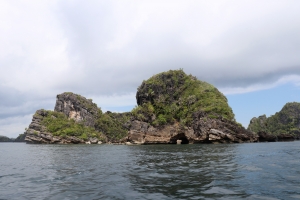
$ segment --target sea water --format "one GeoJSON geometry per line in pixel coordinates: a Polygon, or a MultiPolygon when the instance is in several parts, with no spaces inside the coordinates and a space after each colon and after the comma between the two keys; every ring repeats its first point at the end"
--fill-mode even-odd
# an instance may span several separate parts
{"type": "Polygon", "coordinates": [[[15,143],[0,143],[0,199],[144,199],[273,199],[300,199],[300,141],[294,142],[260,143],[238,144],[210,144],[188,145],[140,145],[136,146],[116,145],[34,145],[15,143]]]}

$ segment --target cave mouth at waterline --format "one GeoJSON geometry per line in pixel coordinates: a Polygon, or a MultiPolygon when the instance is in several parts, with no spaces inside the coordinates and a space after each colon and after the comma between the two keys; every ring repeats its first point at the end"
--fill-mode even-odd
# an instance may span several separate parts
{"type": "Polygon", "coordinates": [[[181,144],[189,144],[189,140],[187,138],[184,133],[180,133],[182,134],[179,134],[175,136],[170,139],[171,144],[177,144],[177,140],[181,140],[181,144]]]}

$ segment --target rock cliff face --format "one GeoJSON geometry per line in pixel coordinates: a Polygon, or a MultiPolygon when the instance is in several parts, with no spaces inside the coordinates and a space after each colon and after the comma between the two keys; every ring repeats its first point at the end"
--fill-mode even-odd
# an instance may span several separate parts
{"type": "Polygon", "coordinates": [[[248,127],[248,130],[254,132],[259,133],[260,137],[259,141],[291,141],[295,139],[300,139],[300,103],[294,102],[292,103],[288,103],[284,106],[280,112],[274,113],[276,114],[269,117],[265,115],[259,116],[257,119],[256,117],[252,118],[248,127]]]}
{"type": "Polygon", "coordinates": [[[91,99],[86,99],[86,98],[76,94],[68,92],[65,93],[57,95],[56,104],[54,110],[55,111],[64,113],[69,119],[73,119],[77,122],[83,122],[86,126],[95,127],[96,120],[102,113],[95,103],[93,103],[91,99]]]}

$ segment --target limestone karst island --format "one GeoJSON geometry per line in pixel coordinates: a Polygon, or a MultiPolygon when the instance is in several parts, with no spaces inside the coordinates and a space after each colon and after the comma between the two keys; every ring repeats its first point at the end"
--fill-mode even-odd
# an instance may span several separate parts
{"type": "Polygon", "coordinates": [[[106,143],[129,144],[185,144],[208,143],[237,143],[267,141],[287,141],[299,139],[300,133],[300,121],[299,117],[300,109],[299,103],[287,104],[282,111],[269,118],[265,116],[253,118],[247,130],[235,120],[233,111],[228,104],[225,96],[210,84],[199,80],[194,76],[185,74],[183,70],[172,70],[152,76],[138,87],[136,95],[137,105],[131,112],[119,113],[103,112],[93,101],[80,95],[68,92],[57,95],[54,111],[42,110],[37,110],[33,116],[32,121],[24,134],[26,143],[65,144],[97,144],[106,143]]]}

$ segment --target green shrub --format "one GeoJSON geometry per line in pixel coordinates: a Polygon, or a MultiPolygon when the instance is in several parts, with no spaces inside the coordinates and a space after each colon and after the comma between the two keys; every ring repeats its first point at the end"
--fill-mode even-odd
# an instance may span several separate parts
{"type": "Polygon", "coordinates": [[[164,115],[160,114],[157,119],[158,123],[161,125],[163,125],[167,123],[167,121],[164,115]]]}
{"type": "MultiPolygon", "coordinates": [[[[102,133],[106,135],[108,139],[112,141],[114,140],[118,140],[123,138],[127,135],[128,131],[128,130],[124,125],[130,118],[131,114],[129,113],[114,113],[109,112],[102,114],[98,119],[96,125],[97,129],[99,129],[102,133]]],[[[134,111],[137,113],[138,113],[138,111],[134,111]]]]}
{"type": "Polygon", "coordinates": [[[84,122],[79,123],[75,122],[76,121],[72,119],[68,119],[63,113],[52,111],[47,111],[47,115],[46,116],[42,118],[42,122],[40,123],[46,127],[47,131],[52,133],[55,136],[67,137],[68,136],[76,136],[86,140],[90,137],[92,137],[103,138],[103,134],[91,127],[86,126],[82,123],[84,122]]]}

